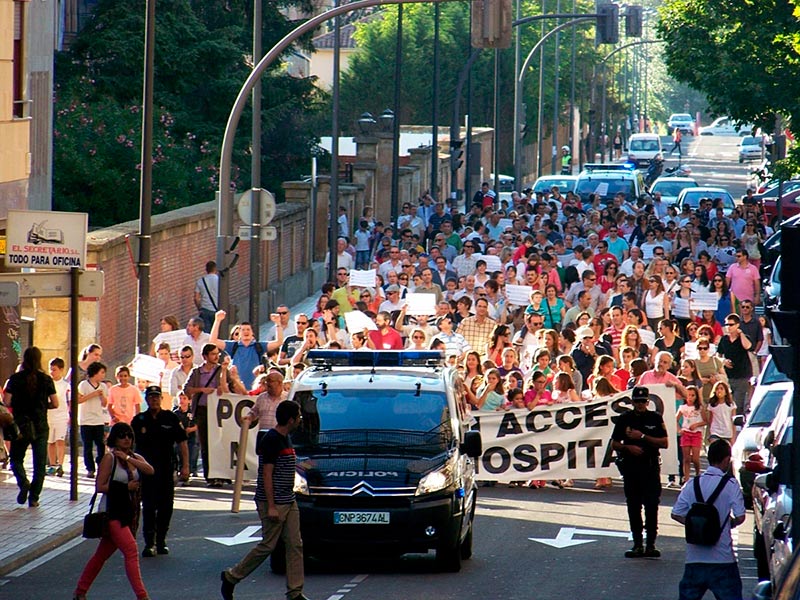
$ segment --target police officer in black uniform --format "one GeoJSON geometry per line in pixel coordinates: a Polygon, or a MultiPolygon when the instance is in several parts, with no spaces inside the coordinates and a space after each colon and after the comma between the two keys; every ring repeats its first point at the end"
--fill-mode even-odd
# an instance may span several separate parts
{"type": "Polygon", "coordinates": [[[648,410],[649,392],[648,387],[635,387],[632,391],[632,400],[634,408],[624,413],[617,418],[612,436],[612,446],[618,456],[617,460],[624,482],[624,490],[633,542],[633,548],[625,553],[626,558],[637,558],[641,557],[656,558],[660,557],[660,552],[656,547],[658,507],[661,493],[660,466],[659,450],[668,448],[669,439],[663,419],[658,413],[648,410]],[[642,506],[645,514],[646,546],[643,542],[642,506]]]}
{"type": "Polygon", "coordinates": [[[145,542],[142,557],[152,557],[157,554],[168,554],[169,550],[166,544],[166,537],[173,511],[174,485],[173,446],[178,443],[181,457],[180,478],[188,481],[189,469],[187,435],[178,417],[172,412],[161,409],[162,392],[160,386],[148,386],[145,391],[145,398],[148,405],[148,410],[135,416],[131,423],[136,438],[136,449],[155,469],[154,475],[141,476],[143,534],[145,542]]]}

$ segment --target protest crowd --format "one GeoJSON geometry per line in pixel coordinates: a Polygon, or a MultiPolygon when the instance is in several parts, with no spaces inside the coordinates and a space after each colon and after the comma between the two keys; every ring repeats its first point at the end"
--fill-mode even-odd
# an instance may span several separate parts
{"type": "MultiPolygon", "coordinates": [[[[37,507],[46,476],[63,477],[70,402],[77,402],[85,476],[98,479],[97,490],[110,495],[117,472],[124,474],[135,510],[121,518],[122,529],[105,538],[78,584],[75,598],[82,598],[109,554],[120,547],[134,574],[139,495],[143,501],[144,558],[166,553],[176,474],[185,482],[201,473],[209,487],[223,487],[231,481],[209,477],[209,397],[216,393],[253,396],[253,405],[243,422],[257,421],[260,430],[290,431],[298,417],[289,415],[276,422],[276,411],[312,349],[387,350],[440,350],[448,364],[462,371],[466,399],[473,414],[539,410],[550,405],[592,401],[632,389],[646,403],[648,386],[664,385],[675,390],[678,440],[668,440],[661,419],[640,406],[630,413],[634,427],[617,425],[613,438],[618,453],[638,442],[657,464],[659,449],[677,447],[679,472],[667,474],[673,487],[700,473],[700,453],[714,440],[735,441],[734,415],[748,412],[750,380],[767,357],[771,324],[754,310],[761,300],[759,269],[762,243],[771,232],[757,206],[746,202],[726,216],[713,197],[701,200],[696,210],[667,207],[658,196],[634,202],[619,193],[607,207],[591,195],[583,204],[576,194],[516,192],[501,202],[485,182],[464,214],[424,193],[417,204],[403,204],[395,228],[374,219],[368,208],[351,229],[346,211],[341,210],[336,223],[335,281],[324,283],[311,314],[293,314],[281,304],[271,316],[273,335],[262,341],[249,323],[234,324],[227,340],[219,336],[227,313],[219,307],[216,263],[209,261],[192,298],[198,313],[183,328],[174,316],[164,316],[148,354],[111,370],[102,362],[102,346],[90,343],[80,355],[78,390],[69,390],[69,366],[60,358],[51,359],[46,377],[38,348],[28,348],[19,372],[4,385],[4,402],[18,426],[13,438],[0,443],[17,479],[19,503],[37,507]],[[29,481],[23,462],[29,446],[33,455],[33,477],[29,481]],[[647,418],[655,422],[654,434],[635,428],[647,418]]],[[[654,490],[637,489],[630,470],[624,481],[636,546],[625,556],[656,556],[654,518],[637,516],[641,505],[651,514],[661,492],[656,470],[654,490]]],[[[223,572],[223,597],[231,597],[240,572],[223,572]]],[[[130,580],[139,598],[147,597],[139,577],[130,580]]],[[[539,489],[546,481],[531,480],[511,483],[539,489]]],[[[612,479],[600,476],[596,489],[610,488],[612,479]]],[[[551,483],[568,488],[573,481],[559,478],[551,483]]]]}

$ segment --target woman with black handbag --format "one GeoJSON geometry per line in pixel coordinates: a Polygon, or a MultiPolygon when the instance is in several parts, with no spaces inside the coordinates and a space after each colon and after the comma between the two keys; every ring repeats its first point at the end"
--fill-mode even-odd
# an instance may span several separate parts
{"type": "Polygon", "coordinates": [[[13,411],[14,422],[16,426],[14,435],[9,437],[11,466],[19,488],[17,503],[24,504],[27,500],[30,507],[38,507],[45,476],[47,460],[47,444],[49,432],[47,417],[47,409],[58,408],[59,401],[52,378],[42,371],[42,353],[37,347],[31,346],[24,351],[20,370],[11,376],[5,386],[3,398],[5,405],[13,411]],[[29,482],[24,465],[25,456],[28,446],[32,446],[33,462],[33,478],[29,482]]]}
{"type": "Polygon", "coordinates": [[[107,444],[111,451],[104,455],[100,463],[95,485],[97,493],[103,493],[100,510],[107,514],[107,531],[104,531],[97,549],[86,565],[78,581],[74,594],[74,600],[85,600],[88,590],[109,557],[118,549],[123,553],[126,573],[137,600],[145,600],[149,598],[141,577],[135,532],[138,527],[139,509],[139,474],[152,475],[155,470],[142,456],[133,452],[134,434],[130,425],[122,422],[114,425],[108,435],[107,444]]]}

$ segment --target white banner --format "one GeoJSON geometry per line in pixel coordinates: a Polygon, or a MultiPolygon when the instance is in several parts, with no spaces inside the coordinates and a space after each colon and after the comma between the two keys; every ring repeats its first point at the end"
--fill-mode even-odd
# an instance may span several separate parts
{"type": "MultiPolygon", "coordinates": [[[[578,478],[619,477],[619,472],[615,465],[611,441],[615,418],[632,407],[629,390],[610,397],[591,401],[538,407],[531,411],[521,410],[494,412],[473,411],[472,415],[476,422],[473,428],[482,432],[483,454],[476,464],[479,480],[507,482],[534,479],[544,480],[578,478]]],[[[648,386],[650,393],[650,403],[648,408],[662,414],[668,434],[669,447],[661,452],[661,474],[678,474],[675,390],[663,385],[648,386]]]]}
{"type": "Polygon", "coordinates": [[[130,375],[138,379],[143,379],[155,385],[160,385],[162,375],[167,369],[165,363],[159,358],[148,355],[140,354],[136,354],[134,358],[129,365],[130,375]]]}
{"type": "Polygon", "coordinates": [[[376,269],[366,270],[361,270],[351,269],[350,272],[349,284],[353,287],[376,287],[376,269]]]}
{"type": "Polygon", "coordinates": [[[361,332],[365,329],[370,330],[378,330],[377,326],[374,321],[361,311],[353,310],[344,314],[346,328],[349,333],[361,332]]]}
{"type": "Polygon", "coordinates": [[[717,311],[719,299],[716,292],[697,291],[693,293],[690,299],[690,306],[691,310],[696,311],[708,310],[717,311]]]}
{"type": "MultiPolygon", "coordinates": [[[[208,396],[208,414],[209,478],[234,480],[240,431],[243,417],[248,414],[255,401],[254,397],[245,395],[227,394],[219,396],[215,393],[208,396]]],[[[258,458],[256,452],[256,443],[259,425],[255,424],[251,428],[248,436],[244,480],[253,480],[257,479],[258,458]]]]}
{"type": "Polygon", "coordinates": [[[410,316],[432,316],[436,314],[436,295],[429,293],[416,293],[408,292],[405,297],[406,305],[406,314],[410,316]]]}
{"type": "Polygon", "coordinates": [[[530,303],[530,296],[534,290],[531,286],[523,285],[518,285],[506,284],[506,297],[509,303],[516,306],[527,307],[530,303]]]}

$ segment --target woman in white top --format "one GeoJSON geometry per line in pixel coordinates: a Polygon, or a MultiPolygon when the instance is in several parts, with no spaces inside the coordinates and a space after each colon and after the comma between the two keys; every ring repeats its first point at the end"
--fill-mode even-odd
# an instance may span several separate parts
{"type": "Polygon", "coordinates": [[[106,511],[108,517],[107,530],[103,532],[100,542],[94,554],[87,563],[79,579],[74,592],[74,600],[86,600],[86,594],[107,560],[118,549],[123,553],[126,575],[138,600],[145,600],[149,598],[141,577],[135,533],[138,525],[139,505],[139,474],[153,475],[154,469],[143,457],[133,451],[134,435],[131,426],[125,423],[117,423],[110,430],[107,442],[110,452],[104,455],[100,462],[97,480],[95,486],[96,492],[103,494],[98,512],[106,511]]]}
{"type": "Polygon", "coordinates": [[[648,323],[652,330],[657,331],[657,327],[660,320],[669,318],[670,303],[668,294],[665,292],[661,278],[657,275],[651,275],[649,278],[649,289],[645,294],[643,300],[644,309],[648,323]]]}

